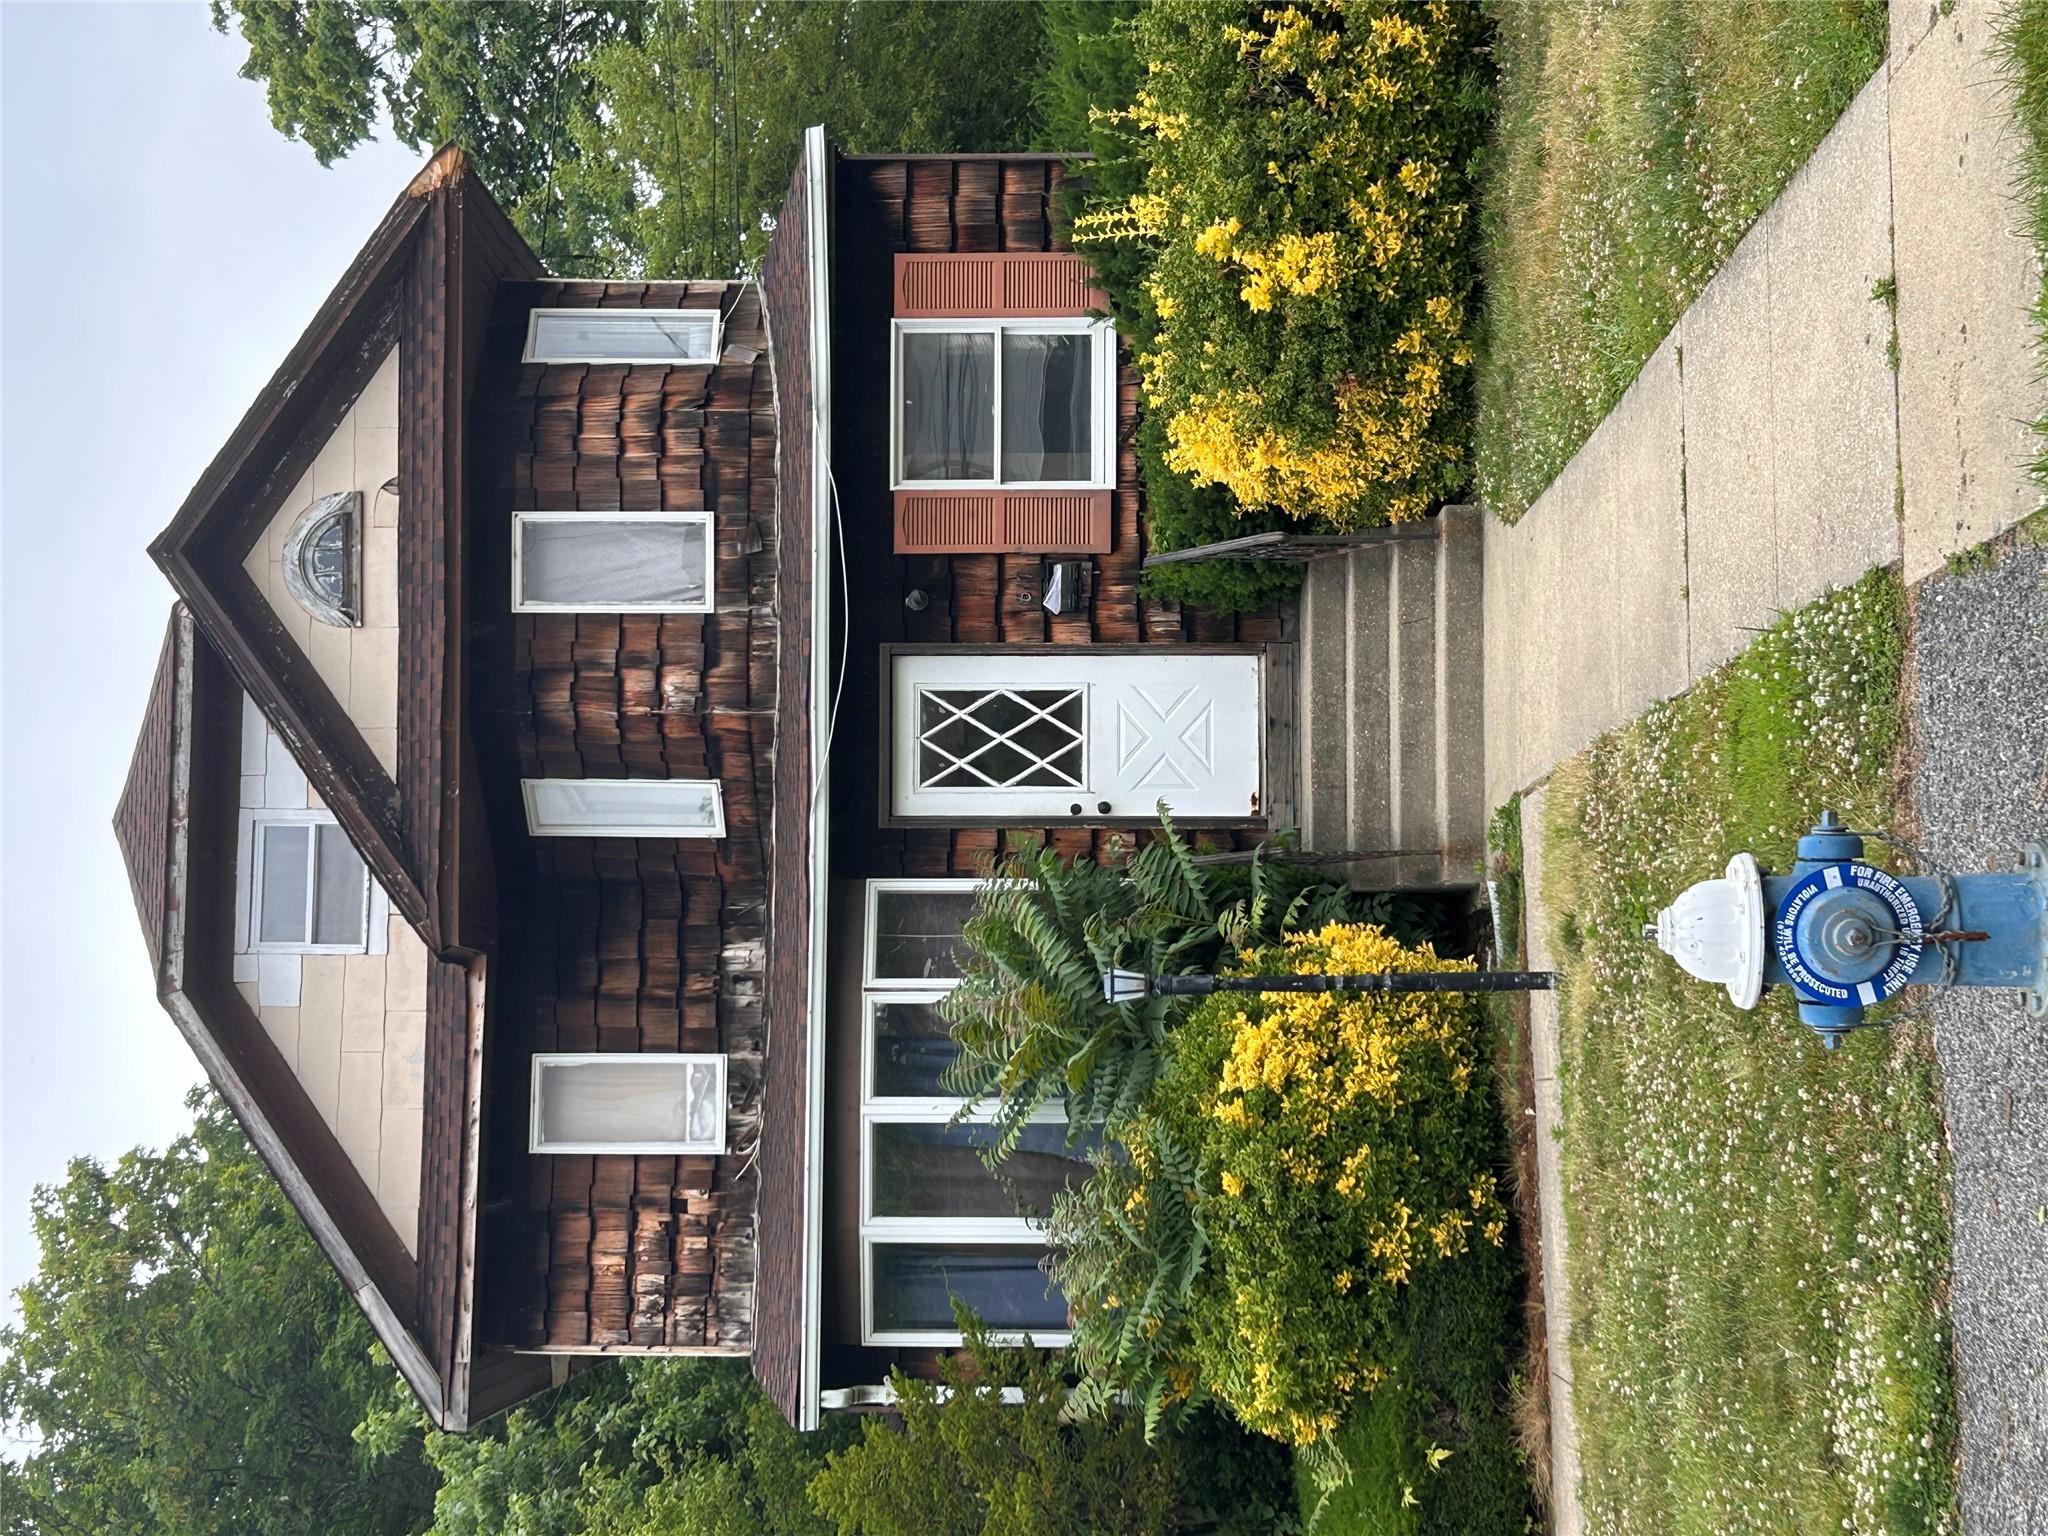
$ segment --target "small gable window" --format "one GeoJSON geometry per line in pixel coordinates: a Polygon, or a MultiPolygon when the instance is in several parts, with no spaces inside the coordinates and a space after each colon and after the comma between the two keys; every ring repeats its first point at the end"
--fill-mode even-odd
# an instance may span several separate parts
{"type": "Polygon", "coordinates": [[[297,816],[287,819],[258,818],[254,823],[254,884],[251,892],[252,950],[361,953],[367,946],[370,886],[367,868],[342,829],[332,819],[297,816]]]}
{"type": "Polygon", "coordinates": [[[353,490],[321,496],[295,523],[287,539],[283,556],[283,577],[288,592],[315,620],[331,626],[349,628],[361,625],[361,493],[353,490]]]}

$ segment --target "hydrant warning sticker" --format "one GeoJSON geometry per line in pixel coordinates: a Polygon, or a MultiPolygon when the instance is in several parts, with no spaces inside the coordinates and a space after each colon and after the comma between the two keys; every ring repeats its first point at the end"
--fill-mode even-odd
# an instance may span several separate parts
{"type": "Polygon", "coordinates": [[[1920,960],[1924,930],[1917,904],[1903,883],[1889,873],[1860,862],[1829,864],[1802,877],[1789,891],[1777,911],[1772,929],[1775,955],[1803,1001],[1843,1007],[1868,1006],[1893,997],[1907,985],[1920,960]],[[1891,931],[1878,937],[1893,950],[1890,959],[1876,977],[1851,983],[1823,975],[1816,959],[1800,947],[1799,919],[1817,897],[1846,888],[1868,892],[1884,904],[1893,918],[1891,931]]]}

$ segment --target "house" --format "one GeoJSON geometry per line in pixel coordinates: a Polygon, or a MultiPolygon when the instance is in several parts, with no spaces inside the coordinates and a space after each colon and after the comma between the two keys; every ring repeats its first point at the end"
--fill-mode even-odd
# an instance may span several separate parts
{"type": "MultiPolygon", "coordinates": [[[[1131,428],[1137,384],[1082,261],[1056,247],[1054,157],[842,157],[812,129],[758,282],[584,282],[551,278],[453,147],[409,185],[151,550],[178,594],[116,824],[164,1003],[436,1423],[464,1429],[609,1354],[742,1355],[793,1422],[868,1400],[893,1364],[926,1371],[955,1338],[948,1298],[958,1294],[997,1326],[1057,1337],[1067,1313],[1040,1270],[1043,1242],[977,1160],[939,1081],[950,1048],[934,1011],[978,870],[1016,828],[1087,855],[1165,800],[1227,841],[1283,822],[1294,777],[1282,612],[1213,617],[1145,600],[1131,428]]],[[[1056,1123],[1027,1139],[1016,1180],[1042,1198],[1071,1172],[1056,1123]]]]}

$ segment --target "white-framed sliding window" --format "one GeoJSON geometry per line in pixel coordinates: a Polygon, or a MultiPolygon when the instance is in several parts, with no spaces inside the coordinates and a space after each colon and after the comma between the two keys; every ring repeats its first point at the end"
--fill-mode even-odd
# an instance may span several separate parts
{"type": "Polygon", "coordinates": [[[1041,1267],[1048,1255],[1039,1214],[1049,1212],[1052,1195],[1087,1169],[1066,1146],[1066,1123],[1057,1105],[1040,1110],[998,1179],[980,1163],[992,1108],[962,1118],[962,1100],[946,1088],[945,1073],[958,1054],[938,1006],[959,979],[954,953],[982,881],[971,879],[894,879],[868,881],[865,910],[860,1068],[860,1276],[863,1343],[882,1345],[955,1346],[961,1341],[950,1310],[955,1295],[979,1313],[995,1336],[1059,1343],[1069,1340],[1067,1308],[1041,1267]]]}
{"type": "Polygon", "coordinates": [[[664,838],[722,838],[725,834],[721,784],[717,781],[673,779],[529,778],[521,781],[530,834],[534,836],[664,838]]]}
{"type": "Polygon", "coordinates": [[[716,309],[615,309],[542,307],[531,310],[524,354],[525,362],[664,364],[712,363],[718,360],[722,335],[722,318],[716,309]]]}
{"type": "Polygon", "coordinates": [[[1110,322],[1078,317],[1022,319],[895,319],[891,347],[891,460],[893,489],[1111,489],[1115,483],[1116,332],[1110,322]]]}
{"type": "Polygon", "coordinates": [[[707,511],[524,511],[513,514],[513,609],[517,612],[711,612],[715,597],[712,514],[707,511]]]}
{"type": "Polygon", "coordinates": [[[615,1053],[535,1053],[532,1070],[530,1149],[535,1154],[577,1154],[718,1155],[726,1152],[727,1057],[723,1054],[615,1053]]]}
{"type": "Polygon", "coordinates": [[[242,953],[361,954],[372,948],[373,895],[381,896],[354,846],[333,817],[325,811],[276,809],[243,813],[240,843],[246,854],[247,883],[237,900],[242,953]]]}

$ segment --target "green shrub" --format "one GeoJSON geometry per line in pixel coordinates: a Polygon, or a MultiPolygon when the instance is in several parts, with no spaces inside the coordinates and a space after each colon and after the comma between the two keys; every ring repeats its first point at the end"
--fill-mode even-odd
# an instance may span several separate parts
{"type": "Polygon", "coordinates": [[[1176,1460],[1170,1447],[1148,1446],[1136,1422],[1120,1417],[1068,1423],[1064,1359],[1034,1348],[995,1348],[972,1316],[961,1314],[966,1357],[945,1360],[938,1384],[891,1373],[903,1427],[869,1417],[858,1444],[832,1455],[810,1485],[813,1504],[847,1536],[1061,1536],[1081,1532],[1137,1536],[1173,1530],[1177,1505],[1176,1460]],[[1021,1404],[1004,1404],[1002,1389],[1017,1388],[1021,1404]]]}
{"type": "Polygon", "coordinates": [[[1125,192],[1117,171],[1075,226],[1075,240],[1102,263],[1123,243],[1154,253],[1145,288],[1159,327],[1139,356],[1148,407],[1164,419],[1166,465],[1200,484],[1222,485],[1242,504],[1349,528],[1422,515],[1469,479],[1466,309],[1472,282],[1468,166],[1483,128],[1489,87],[1480,43],[1486,22],[1475,6],[1374,3],[1348,8],[1222,7],[1199,0],[1157,0],[1131,23],[1145,77],[1118,122],[1136,135],[1145,184],[1125,192]]]}
{"type": "MultiPolygon", "coordinates": [[[[1350,1408],[1384,1379],[1394,1357],[1402,1295],[1477,1243],[1501,1245],[1506,1223],[1490,1164],[1496,1129],[1477,1041],[1478,1009],[1466,994],[1294,994],[1211,997],[1178,1029],[1153,1107],[1162,1134],[1199,1164],[1199,1199],[1209,1256],[1187,1325],[1200,1386],[1228,1403],[1244,1425],[1299,1446],[1327,1439],[1350,1408]]],[[[1342,973],[1470,968],[1427,949],[1407,950],[1374,928],[1334,925],[1244,957],[1247,969],[1342,973]]]]}
{"type": "MultiPolygon", "coordinates": [[[[1149,548],[1156,553],[1180,550],[1284,527],[1287,520],[1276,515],[1250,516],[1221,485],[1198,486],[1166,465],[1167,443],[1165,421],[1155,409],[1142,409],[1134,444],[1144,492],[1149,548]]],[[[1225,560],[1161,566],[1145,570],[1140,588],[1150,597],[1226,612],[1252,611],[1286,598],[1299,589],[1306,569],[1296,562],[1225,560]]],[[[1320,521],[1313,528],[1295,531],[1323,531],[1320,521]]]]}
{"type": "MultiPolygon", "coordinates": [[[[1124,119],[1144,78],[1131,24],[1141,8],[1132,0],[1048,0],[1043,9],[1046,65],[1037,92],[1041,141],[1049,150],[1086,150],[1091,158],[1070,167],[1060,212],[1068,223],[1091,204],[1119,205],[1143,190],[1147,173],[1143,141],[1124,119]]],[[[1220,486],[1199,486],[1167,467],[1164,420],[1141,400],[1134,442],[1149,550],[1174,551],[1283,527],[1288,520],[1270,512],[1249,512],[1220,486]]],[[[1301,566],[1278,562],[1226,561],[1154,568],[1143,575],[1140,587],[1148,597],[1226,612],[1253,611],[1294,593],[1302,581],[1301,566]]],[[[1121,333],[1139,355],[1151,349],[1159,322],[1147,284],[1156,256],[1151,243],[1128,241],[1097,244],[1088,251],[1121,333]]]]}

